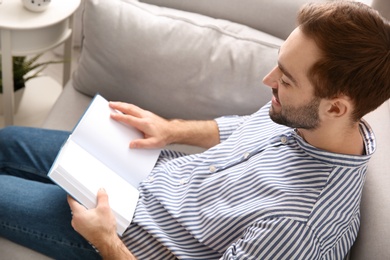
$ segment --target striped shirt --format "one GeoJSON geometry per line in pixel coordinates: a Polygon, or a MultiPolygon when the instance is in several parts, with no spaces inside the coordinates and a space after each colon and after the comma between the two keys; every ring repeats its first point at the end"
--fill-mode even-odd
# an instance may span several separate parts
{"type": "Polygon", "coordinates": [[[244,117],[234,116],[215,119],[219,127],[221,143],[203,153],[185,156],[177,152],[163,151],[149,178],[140,184],[140,197],[133,221],[122,238],[127,247],[140,259],[343,259],[356,238],[359,226],[359,205],[368,161],[375,149],[375,142],[373,132],[366,122],[361,121],[360,128],[365,144],[366,155],[358,156],[331,153],[316,148],[307,143],[291,128],[274,123],[269,117],[269,103],[253,115],[244,117]]]}

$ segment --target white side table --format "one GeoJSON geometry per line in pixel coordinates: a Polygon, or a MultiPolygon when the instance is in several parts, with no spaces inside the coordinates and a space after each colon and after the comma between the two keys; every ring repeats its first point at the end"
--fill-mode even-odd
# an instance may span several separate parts
{"type": "Polygon", "coordinates": [[[13,114],[14,102],[13,91],[14,87],[13,78],[13,69],[12,56],[23,56],[36,53],[41,53],[59,45],[65,42],[64,55],[64,60],[67,61],[64,65],[63,72],[63,85],[70,79],[71,70],[72,44],[72,23],[73,15],[80,4],[80,0],[52,0],[46,11],[36,13],[25,9],[21,0],[2,0],[0,7],[0,45],[2,70],[3,88],[4,125],[13,125],[13,114]]]}

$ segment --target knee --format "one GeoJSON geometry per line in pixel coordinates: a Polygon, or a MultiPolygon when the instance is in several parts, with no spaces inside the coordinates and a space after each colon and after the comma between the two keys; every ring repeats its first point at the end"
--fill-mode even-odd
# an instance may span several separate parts
{"type": "Polygon", "coordinates": [[[15,126],[10,126],[0,129],[0,150],[2,155],[13,153],[20,151],[21,148],[24,147],[26,142],[30,142],[33,139],[31,135],[32,135],[32,129],[27,127],[15,126]]]}
{"type": "Polygon", "coordinates": [[[20,139],[17,137],[21,134],[20,131],[20,127],[16,126],[9,126],[1,129],[0,130],[0,148],[4,149],[5,147],[6,149],[9,144],[13,144],[16,140],[20,139]]]}

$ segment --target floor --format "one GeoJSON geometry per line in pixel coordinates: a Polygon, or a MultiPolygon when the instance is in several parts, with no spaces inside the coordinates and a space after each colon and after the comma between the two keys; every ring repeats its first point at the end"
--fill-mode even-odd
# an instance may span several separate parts
{"type": "MultiPolygon", "coordinates": [[[[41,126],[49,112],[62,90],[62,72],[63,64],[50,64],[45,70],[40,77],[32,79],[26,83],[26,87],[21,97],[19,105],[15,108],[14,125],[37,127],[41,126]]],[[[63,47],[61,46],[56,49],[45,53],[38,61],[60,60],[62,59],[61,52],[62,54],[63,47]]],[[[77,61],[80,54],[79,48],[73,49],[72,68],[73,71],[77,66],[77,61]]],[[[4,122],[2,114],[2,109],[0,109],[0,127],[4,127],[4,122]]],[[[0,99],[0,107],[2,103],[0,99]]]]}

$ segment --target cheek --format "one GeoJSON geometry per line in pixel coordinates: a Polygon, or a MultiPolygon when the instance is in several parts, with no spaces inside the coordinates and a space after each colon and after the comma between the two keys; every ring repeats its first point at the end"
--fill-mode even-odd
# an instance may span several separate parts
{"type": "Polygon", "coordinates": [[[277,95],[279,100],[281,104],[291,104],[292,101],[295,100],[294,93],[287,88],[285,87],[279,87],[278,91],[276,92],[278,93],[277,95]]]}
{"type": "Polygon", "coordinates": [[[309,98],[303,93],[293,89],[293,87],[280,87],[278,90],[278,98],[282,106],[287,106],[285,105],[292,106],[299,106],[305,104],[311,100],[310,98],[309,98]]]}

